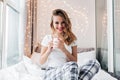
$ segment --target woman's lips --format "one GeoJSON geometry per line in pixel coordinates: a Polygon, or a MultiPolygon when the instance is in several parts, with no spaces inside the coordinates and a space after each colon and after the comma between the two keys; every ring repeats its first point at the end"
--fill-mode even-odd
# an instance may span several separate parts
{"type": "Polygon", "coordinates": [[[63,31],[64,29],[64,27],[60,27],[62,28],[57,28],[59,31],[63,31]]]}

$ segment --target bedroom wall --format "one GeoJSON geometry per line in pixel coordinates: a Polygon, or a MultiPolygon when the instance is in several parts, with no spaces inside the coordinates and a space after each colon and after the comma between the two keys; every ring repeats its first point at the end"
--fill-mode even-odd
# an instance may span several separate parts
{"type": "Polygon", "coordinates": [[[38,0],[38,11],[37,18],[38,16],[37,23],[37,41],[40,41],[40,43],[42,39],[46,34],[50,34],[51,33],[49,23],[50,25],[50,21],[52,10],[53,10],[57,8],[60,8],[65,10],[68,14],[71,20],[73,26],[72,27],[73,31],[77,37],[78,39],[78,46],[83,48],[84,46],[84,48],[89,47],[95,47],[96,43],[95,38],[96,34],[95,36],[95,0],[66,0],[38,0]]]}

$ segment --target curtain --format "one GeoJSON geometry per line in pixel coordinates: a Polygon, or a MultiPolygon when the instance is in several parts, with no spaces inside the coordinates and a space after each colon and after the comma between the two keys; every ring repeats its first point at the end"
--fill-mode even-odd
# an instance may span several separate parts
{"type": "Polygon", "coordinates": [[[33,54],[34,45],[36,37],[36,31],[37,25],[36,27],[37,23],[37,0],[27,0],[26,5],[27,11],[26,9],[27,13],[27,20],[26,25],[26,29],[25,33],[26,31],[25,36],[25,40],[24,53],[26,56],[31,57],[32,52],[33,54]]]}

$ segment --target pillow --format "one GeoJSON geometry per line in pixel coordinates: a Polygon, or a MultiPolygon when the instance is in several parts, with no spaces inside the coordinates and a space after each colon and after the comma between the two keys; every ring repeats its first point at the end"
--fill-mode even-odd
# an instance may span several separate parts
{"type": "Polygon", "coordinates": [[[77,56],[78,61],[77,62],[79,67],[83,66],[85,64],[89,61],[91,60],[95,60],[96,58],[95,51],[88,51],[90,52],[86,52],[78,53],[77,56]]]}

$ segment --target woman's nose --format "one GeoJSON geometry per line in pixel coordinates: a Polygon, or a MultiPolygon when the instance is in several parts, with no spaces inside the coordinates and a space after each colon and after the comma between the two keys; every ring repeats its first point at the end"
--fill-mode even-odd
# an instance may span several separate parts
{"type": "Polygon", "coordinates": [[[59,27],[62,27],[62,24],[59,24],[59,27]]]}

